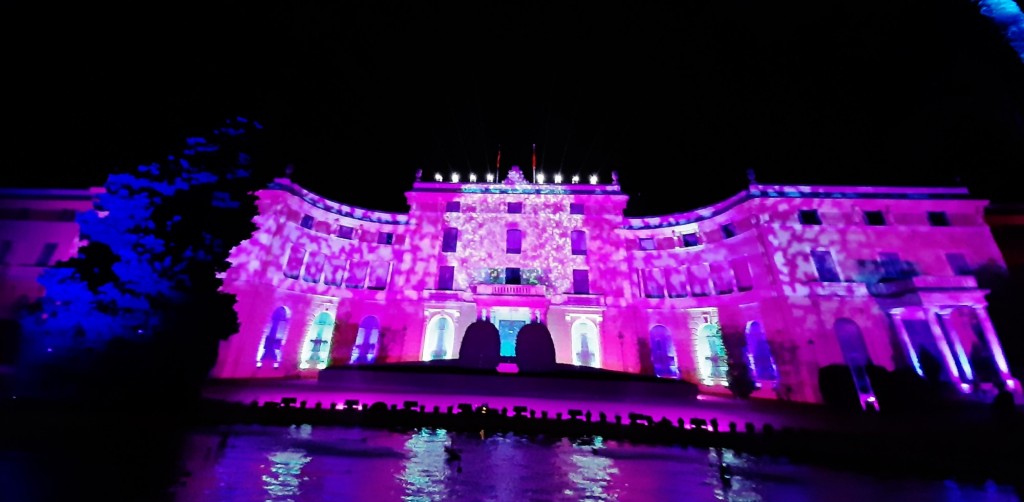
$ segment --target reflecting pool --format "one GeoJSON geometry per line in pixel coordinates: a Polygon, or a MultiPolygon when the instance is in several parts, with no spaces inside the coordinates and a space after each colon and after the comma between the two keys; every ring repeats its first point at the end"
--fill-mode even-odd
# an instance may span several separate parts
{"type": "Polygon", "coordinates": [[[944,500],[1019,501],[1015,489],[990,482],[969,483],[934,479],[895,479],[794,464],[779,459],[759,458],[725,449],[636,445],[593,437],[575,439],[528,437],[511,434],[454,434],[436,428],[403,432],[304,425],[289,427],[240,426],[189,433],[185,438],[181,466],[185,471],[168,497],[182,501],[319,501],[323,500],[422,501],[447,500],[472,501],[653,501],[677,500],[700,501],[871,501],[944,500]]]}

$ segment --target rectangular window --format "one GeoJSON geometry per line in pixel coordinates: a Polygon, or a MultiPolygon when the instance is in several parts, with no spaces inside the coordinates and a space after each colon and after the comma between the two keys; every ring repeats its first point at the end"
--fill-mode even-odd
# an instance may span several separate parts
{"type": "Polygon", "coordinates": [[[946,258],[952,272],[956,275],[973,275],[973,270],[964,254],[952,252],[953,253],[946,253],[946,258]]]}
{"type": "Polygon", "coordinates": [[[570,203],[570,214],[579,215],[584,215],[584,204],[580,203],[570,203]]]}
{"type": "Polygon", "coordinates": [[[8,256],[12,247],[12,241],[8,240],[3,240],[5,241],[0,241],[0,264],[6,264],[8,256]]]}
{"type": "Polygon", "coordinates": [[[882,269],[882,278],[884,279],[893,280],[902,278],[904,274],[903,273],[902,261],[898,253],[887,252],[879,253],[879,262],[882,269]]]}
{"type": "Polygon", "coordinates": [[[354,236],[354,227],[344,225],[340,225],[337,232],[337,236],[340,238],[352,240],[354,236]]]}
{"type": "Polygon", "coordinates": [[[442,241],[442,252],[448,253],[457,252],[458,236],[458,229],[454,227],[449,227],[444,229],[442,241]]]}
{"type": "Polygon", "coordinates": [[[363,228],[361,228],[357,237],[360,242],[364,242],[373,243],[377,242],[378,236],[378,232],[363,228]]]}
{"type": "Polygon", "coordinates": [[[297,279],[301,271],[306,255],[306,250],[298,246],[293,246],[286,260],[283,272],[286,277],[292,279],[297,279]]]}
{"type": "Polygon", "coordinates": [[[330,286],[341,286],[343,283],[346,263],[343,259],[336,261],[331,261],[325,265],[324,284],[330,286]]]}
{"type": "Polygon", "coordinates": [[[325,260],[325,256],[322,254],[314,251],[309,253],[309,257],[306,261],[305,268],[303,274],[303,281],[311,283],[319,283],[321,279],[323,272],[325,260]]]}
{"type": "Polygon", "coordinates": [[[300,226],[307,229],[312,229],[314,225],[314,218],[310,215],[304,215],[300,222],[300,226]]]}
{"type": "Polygon", "coordinates": [[[684,247],[692,247],[696,246],[700,244],[699,237],[697,233],[689,233],[682,236],[684,247]]]}
{"type": "Polygon", "coordinates": [[[813,250],[811,253],[812,259],[821,282],[842,282],[831,252],[827,250],[813,250]]]}
{"type": "Polygon", "coordinates": [[[437,290],[454,290],[454,266],[448,265],[444,265],[439,268],[437,290]]]}
{"type": "Polygon", "coordinates": [[[651,268],[649,269],[644,269],[642,272],[644,287],[644,296],[651,298],[663,298],[665,295],[664,275],[662,270],[658,268],[651,268]]]}
{"type": "Polygon", "coordinates": [[[458,201],[448,201],[445,208],[445,212],[452,212],[456,213],[460,212],[461,208],[461,203],[458,201]]]}
{"type": "Polygon", "coordinates": [[[673,249],[677,247],[678,242],[676,237],[672,236],[667,236],[665,237],[660,237],[655,239],[656,249],[662,250],[669,249],[673,249]]]}
{"type": "Polygon", "coordinates": [[[692,265],[687,268],[687,281],[690,286],[692,296],[706,296],[710,294],[709,277],[709,269],[707,265],[692,265]]]}
{"type": "Polygon", "coordinates": [[[819,214],[817,210],[811,209],[807,210],[799,210],[799,223],[806,225],[821,225],[822,221],[819,214]]]}
{"type": "Polygon", "coordinates": [[[507,254],[521,254],[522,240],[522,232],[518,229],[507,229],[506,238],[506,250],[507,254]]]}
{"type": "Polygon", "coordinates": [[[927,213],[928,215],[928,220],[930,225],[935,226],[950,226],[950,221],[948,216],[945,211],[931,211],[927,213]]]}
{"type": "Polygon", "coordinates": [[[570,237],[571,245],[571,251],[572,255],[587,255],[587,249],[586,232],[581,230],[573,230],[570,237]]]}
{"type": "Polygon", "coordinates": [[[520,268],[510,267],[505,269],[505,284],[522,284],[521,272],[520,268]]]}
{"type": "Polygon", "coordinates": [[[870,211],[864,211],[865,222],[867,225],[878,226],[882,226],[886,225],[886,220],[884,214],[881,210],[874,210],[870,211]]]}
{"type": "Polygon", "coordinates": [[[573,294],[590,294],[589,281],[589,271],[585,269],[575,269],[573,272],[573,294]]]}
{"type": "Polygon", "coordinates": [[[667,293],[670,298],[682,298],[688,296],[687,287],[686,266],[679,267],[667,268],[666,273],[667,293]]]}
{"type": "Polygon", "coordinates": [[[405,244],[406,240],[406,236],[403,232],[399,234],[395,234],[393,240],[392,244],[395,246],[401,246],[405,244]]]}
{"type": "Polygon", "coordinates": [[[370,272],[368,289],[381,290],[386,289],[388,282],[391,269],[391,262],[386,262],[381,261],[377,262],[374,262],[370,272]]]}
{"type": "Polygon", "coordinates": [[[345,283],[345,287],[348,288],[359,289],[364,287],[368,273],[369,267],[369,263],[366,261],[354,261],[350,263],[350,268],[346,276],[345,283]]]}
{"type": "Polygon", "coordinates": [[[730,260],[730,263],[736,283],[736,287],[738,291],[747,291],[751,290],[753,286],[752,275],[750,268],[750,264],[747,257],[741,257],[730,260]]]}
{"type": "Polygon", "coordinates": [[[650,237],[643,237],[639,239],[639,250],[655,250],[656,248],[654,239],[650,237]]]}
{"type": "Polygon", "coordinates": [[[724,238],[727,239],[731,238],[737,235],[735,224],[731,222],[722,225],[721,230],[724,238]]]}
{"type": "Polygon", "coordinates": [[[50,266],[54,255],[57,249],[58,245],[57,243],[45,243],[35,263],[35,266],[42,267],[50,266]]]}
{"type": "Polygon", "coordinates": [[[377,244],[391,245],[393,242],[394,234],[390,232],[378,232],[377,244]]]}
{"type": "Polygon", "coordinates": [[[510,214],[521,214],[523,211],[523,202],[507,202],[507,212],[510,214]]]}
{"type": "Polygon", "coordinates": [[[735,286],[729,268],[722,262],[713,262],[710,266],[712,279],[716,294],[724,294],[733,293],[735,286]]]}

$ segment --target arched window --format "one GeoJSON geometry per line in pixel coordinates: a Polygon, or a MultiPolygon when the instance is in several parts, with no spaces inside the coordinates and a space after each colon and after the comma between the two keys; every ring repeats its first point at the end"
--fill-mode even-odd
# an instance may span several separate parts
{"type": "Polygon", "coordinates": [[[421,359],[425,361],[441,359],[449,359],[453,358],[454,346],[454,329],[455,325],[452,319],[448,315],[441,314],[433,317],[427,324],[421,356],[421,359]]]}
{"type": "Polygon", "coordinates": [[[773,381],[777,379],[777,374],[775,364],[761,323],[757,321],[752,321],[747,324],[746,335],[747,350],[750,366],[757,380],[762,381],[773,381]]]}
{"type": "Polygon", "coordinates": [[[300,361],[300,369],[306,369],[312,367],[318,369],[323,369],[327,365],[330,352],[330,344],[332,336],[334,324],[334,319],[328,312],[322,312],[316,318],[304,344],[300,361]]]}
{"type": "Polygon", "coordinates": [[[373,315],[366,317],[360,322],[350,362],[352,364],[366,364],[374,362],[378,351],[380,326],[379,320],[373,315]]]}
{"type": "Polygon", "coordinates": [[[653,363],[656,376],[662,378],[679,378],[678,363],[675,346],[668,328],[662,325],[656,325],[651,328],[649,333],[652,363],[653,363]]]}
{"type": "Polygon", "coordinates": [[[697,338],[697,344],[698,368],[700,369],[701,379],[707,383],[711,380],[723,380],[727,379],[728,361],[720,327],[716,324],[705,324],[698,329],[697,338]]]}
{"type": "Polygon", "coordinates": [[[571,329],[573,364],[581,366],[596,367],[600,367],[600,339],[597,326],[591,321],[587,319],[578,319],[573,324],[571,329]]]}
{"type": "Polygon", "coordinates": [[[257,367],[261,367],[265,364],[272,364],[274,368],[279,367],[281,359],[281,351],[288,331],[289,315],[288,311],[284,306],[279,306],[272,314],[271,319],[266,332],[264,335],[257,358],[257,367]]]}

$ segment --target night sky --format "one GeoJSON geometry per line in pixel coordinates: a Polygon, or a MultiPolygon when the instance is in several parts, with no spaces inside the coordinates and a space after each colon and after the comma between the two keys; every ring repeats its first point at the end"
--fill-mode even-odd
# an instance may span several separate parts
{"type": "Polygon", "coordinates": [[[314,6],[302,2],[152,3],[127,9],[91,5],[59,8],[35,2],[5,2],[0,11],[3,93],[0,117],[4,124],[0,165],[8,186],[78,187],[102,184],[107,172],[157,160],[180,148],[185,137],[204,134],[229,117],[244,116],[263,123],[275,162],[294,165],[294,179],[312,191],[343,202],[376,209],[402,211],[416,170],[443,174],[493,171],[500,143],[503,174],[513,163],[529,169],[531,144],[537,144],[539,171],[608,179],[613,170],[631,199],[627,214],[636,215],[682,211],[715,202],[744,189],[749,167],[762,183],[940,185],[964,184],[979,196],[1003,202],[1024,202],[1007,178],[1024,167],[1024,64],[970,0],[871,0],[852,2],[740,2],[666,2],[667,6],[647,7],[631,2],[477,2],[338,2],[314,6]]]}

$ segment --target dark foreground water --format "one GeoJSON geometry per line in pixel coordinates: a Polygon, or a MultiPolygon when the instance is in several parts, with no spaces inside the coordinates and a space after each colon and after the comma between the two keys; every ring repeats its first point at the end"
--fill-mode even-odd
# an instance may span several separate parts
{"type": "Polygon", "coordinates": [[[504,434],[483,437],[429,429],[405,432],[304,425],[291,427],[239,426],[190,432],[178,438],[135,432],[100,443],[93,441],[71,442],[66,449],[49,444],[44,452],[22,448],[0,452],[0,501],[68,500],[289,501],[430,501],[434,500],[483,501],[665,501],[669,500],[802,501],[1019,501],[1015,489],[990,482],[931,479],[896,479],[788,463],[784,459],[758,458],[724,449],[634,445],[595,437],[574,440],[533,438],[504,434]],[[454,447],[460,458],[453,458],[445,449],[454,447]]]}

